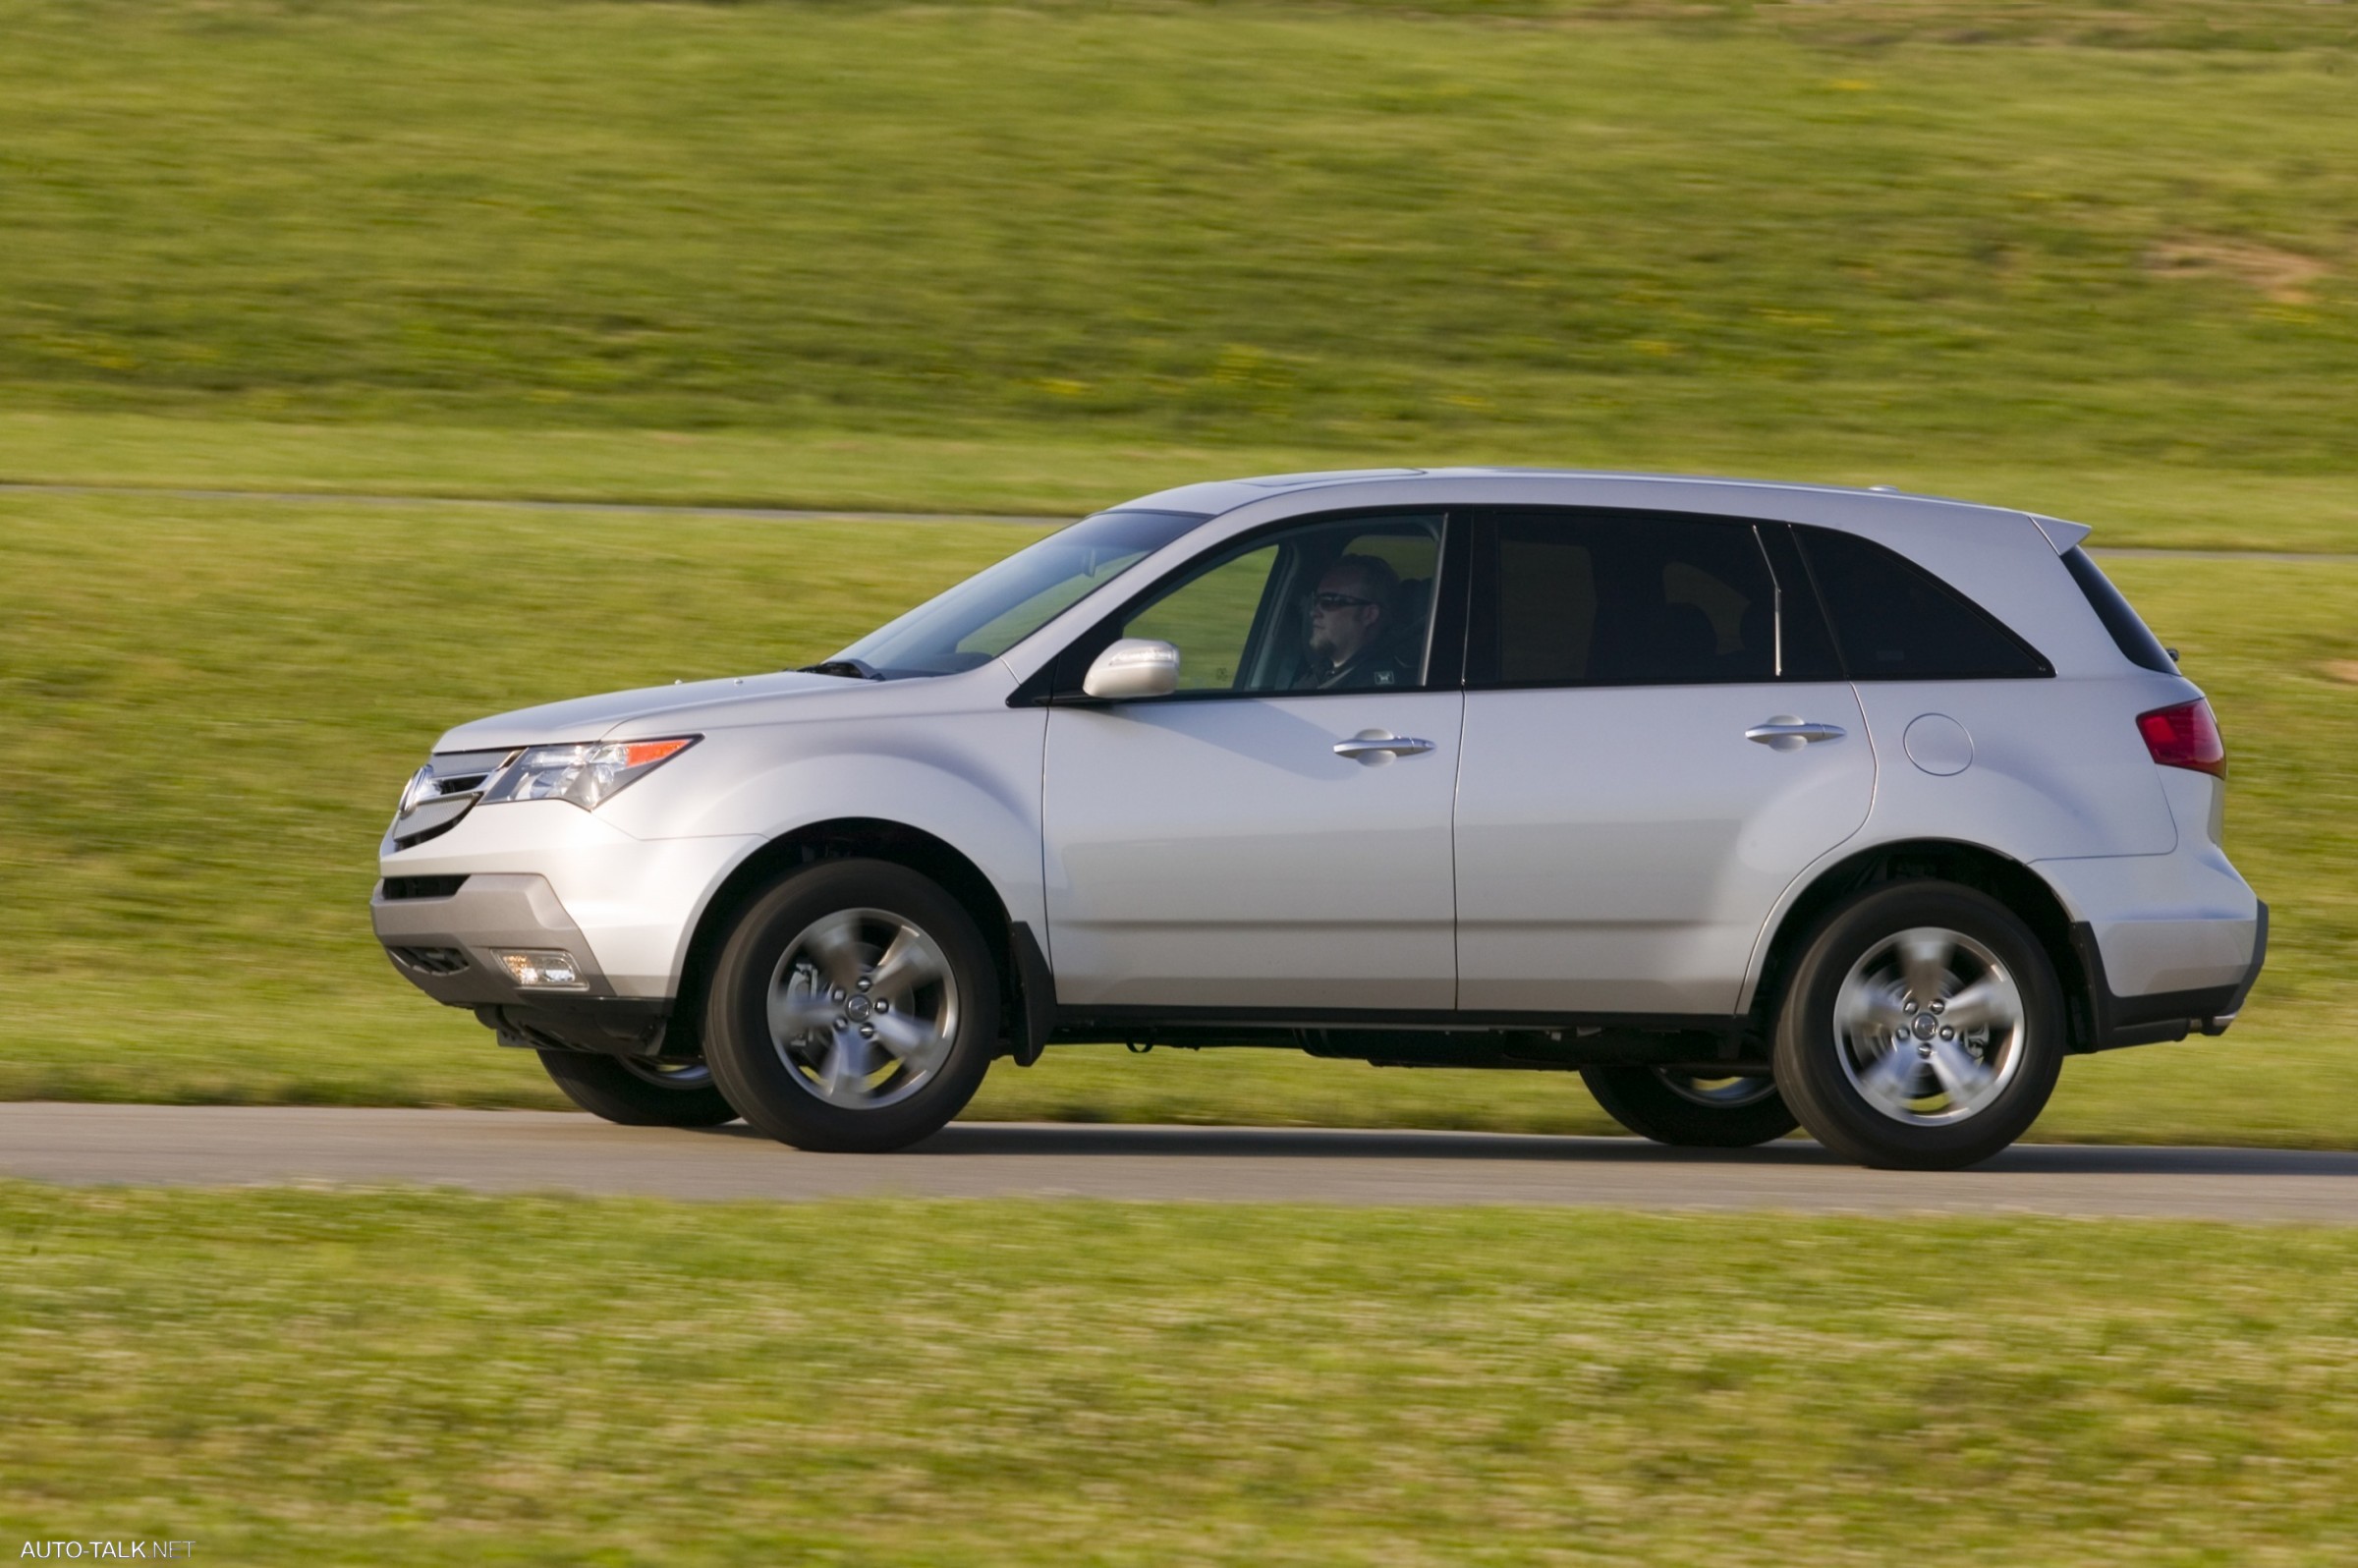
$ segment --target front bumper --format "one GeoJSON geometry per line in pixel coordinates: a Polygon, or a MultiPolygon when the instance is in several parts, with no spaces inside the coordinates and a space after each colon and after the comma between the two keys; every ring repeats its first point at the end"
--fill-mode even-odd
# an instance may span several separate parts
{"type": "Polygon", "coordinates": [[[646,1056],[662,1050],[671,1005],[667,999],[616,996],[588,940],[542,875],[511,872],[433,877],[398,876],[379,882],[370,900],[372,925],[395,970],[429,996],[445,1004],[470,1008],[509,1045],[646,1056]],[[554,949],[569,954],[577,966],[578,983],[562,988],[519,984],[498,956],[502,951],[554,949]]]}
{"type": "Polygon", "coordinates": [[[370,901],[372,926],[394,967],[428,996],[449,1005],[474,1006],[518,1003],[542,995],[613,995],[587,939],[544,877],[533,872],[433,877],[402,876],[379,881],[370,901]],[[559,990],[524,989],[497,957],[502,950],[563,950],[575,958],[580,983],[559,990]]]}
{"type": "Polygon", "coordinates": [[[659,999],[675,995],[689,937],[714,889],[763,841],[753,837],[635,838],[596,814],[560,801],[500,804],[476,810],[444,834],[403,850],[388,836],[380,851],[379,873],[389,879],[419,880],[510,873],[541,875],[590,947],[576,956],[594,965],[615,996],[659,999]]]}

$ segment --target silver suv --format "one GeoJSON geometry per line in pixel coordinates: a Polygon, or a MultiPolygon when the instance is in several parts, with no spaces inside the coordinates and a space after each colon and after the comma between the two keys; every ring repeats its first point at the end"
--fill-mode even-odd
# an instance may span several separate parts
{"type": "Polygon", "coordinates": [[[1397,469],[1187,485],[1097,514],[1013,555],[814,667],[562,701],[458,727],[410,782],[382,847],[373,925],[400,973],[539,1057],[577,1103],[626,1124],[750,1124],[802,1148],[883,1150],[927,1137],[965,1106],[994,1056],[1029,1065],[1059,1040],[1279,1047],[1389,1065],[1574,1070],[1626,1127],[1668,1144],[1744,1147],[1803,1128],[1845,1156],[1884,1166],[1964,1166],[2007,1147],[2042,1111],[2066,1055],[2223,1032],[2260,972],[2268,913],[2220,851],[2224,752],[2205,699],[2078,545],[2087,529],[2037,515],[1895,493],[1609,474],[1397,469]]]}

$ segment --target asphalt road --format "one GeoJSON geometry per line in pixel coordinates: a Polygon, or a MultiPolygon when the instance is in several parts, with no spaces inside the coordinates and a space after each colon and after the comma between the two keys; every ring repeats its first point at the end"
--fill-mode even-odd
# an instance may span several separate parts
{"type": "Polygon", "coordinates": [[[1669,1209],[2004,1213],[2358,1223],[2358,1152],[2023,1145],[1975,1171],[1937,1174],[1870,1172],[1846,1165],[1802,1142],[1732,1153],[1669,1150],[1633,1140],[1440,1133],[967,1123],[897,1156],[814,1155],[785,1148],[740,1127],[708,1131],[619,1128],[585,1115],[508,1111],[0,1103],[0,1174],[77,1184],[450,1184],[480,1191],[626,1194],[699,1200],[810,1200],[850,1196],[1059,1197],[1213,1202],[1289,1201],[1357,1204],[1533,1204],[1669,1209]]]}

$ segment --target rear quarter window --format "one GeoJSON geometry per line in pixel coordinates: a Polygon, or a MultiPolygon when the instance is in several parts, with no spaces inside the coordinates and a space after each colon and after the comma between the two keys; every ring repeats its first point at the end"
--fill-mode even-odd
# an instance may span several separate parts
{"type": "Polygon", "coordinates": [[[2140,667],[2162,673],[2177,673],[2178,666],[2139,615],[2084,550],[2076,546],[2062,554],[2063,563],[2124,656],[2140,667]]]}
{"type": "Polygon", "coordinates": [[[1853,534],[1807,527],[1795,529],[1831,625],[1848,678],[1858,681],[2045,678],[2054,672],[2047,659],[1989,613],[1922,568],[1882,546],[1853,534]]]}

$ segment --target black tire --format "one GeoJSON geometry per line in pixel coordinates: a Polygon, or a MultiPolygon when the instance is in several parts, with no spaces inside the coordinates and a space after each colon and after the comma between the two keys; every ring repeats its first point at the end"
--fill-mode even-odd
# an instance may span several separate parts
{"type": "Polygon", "coordinates": [[[1645,1066],[1616,1064],[1582,1067],[1581,1077],[1595,1098],[1625,1129],[1651,1140],[1673,1147],[1744,1148],[1780,1138],[1794,1131],[1799,1123],[1771,1083],[1765,1079],[1705,1080],[1645,1066]]]}
{"type": "Polygon", "coordinates": [[[905,1148],[940,1130],[968,1104],[989,1066],[999,1036],[998,981],[987,945],[966,910],[931,880],[897,864],[848,859],[806,867],[780,880],[744,913],[720,952],[707,1001],[705,1054],[722,1091],[754,1128],[801,1149],[879,1153],[905,1148]],[[891,987],[920,972],[938,977],[900,992],[891,987]],[[892,962],[905,933],[910,960],[892,962]]]}
{"type": "Polygon", "coordinates": [[[1804,1127],[1829,1149],[1870,1166],[1894,1169],[1956,1169],[1982,1162],[2011,1145],[2036,1121],[2052,1092],[2066,1048],[2061,991],[2049,957],[2023,921],[1996,900],[1964,886],[1928,880],[1891,884],[1864,892],[1827,914],[1808,936],[1780,1008],[1773,1060],[1776,1084],[1804,1127]],[[1951,1020],[2010,1018],[2011,1022],[1948,1029],[1941,1010],[1952,997],[1960,1008],[1951,1020]],[[1936,996],[1919,999],[1908,976],[1927,977],[1936,996]],[[1950,940],[1946,964],[1925,957],[1943,939],[1950,940]]]}
{"type": "Polygon", "coordinates": [[[738,1115],[717,1087],[712,1076],[693,1063],[635,1064],[614,1056],[544,1049],[536,1053],[549,1076],[573,1103],[610,1122],[632,1126],[713,1127],[736,1120],[738,1115]]]}

